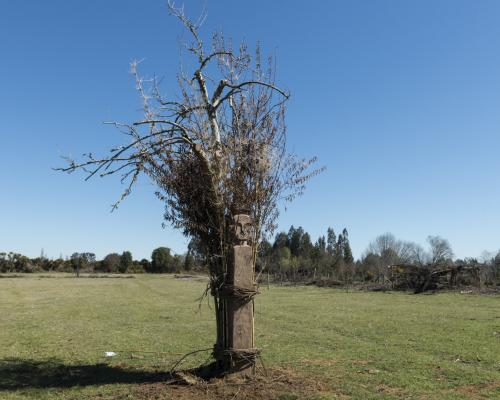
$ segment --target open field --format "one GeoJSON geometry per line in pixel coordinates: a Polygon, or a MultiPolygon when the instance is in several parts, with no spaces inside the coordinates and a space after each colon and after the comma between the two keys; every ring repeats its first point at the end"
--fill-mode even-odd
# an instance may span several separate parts
{"type": "MultiPolygon", "coordinates": [[[[257,346],[263,349],[263,360],[271,376],[282,375],[295,381],[279,392],[269,392],[268,398],[292,399],[299,398],[322,399],[344,398],[365,399],[399,398],[416,399],[500,399],[500,297],[447,293],[432,295],[412,295],[401,293],[346,292],[341,290],[309,287],[273,287],[263,289],[256,301],[256,328],[257,346]],[[301,379],[310,390],[300,390],[301,379]]],[[[192,389],[163,384],[173,362],[189,351],[210,348],[215,336],[212,310],[204,303],[200,310],[196,301],[207,285],[202,279],[176,279],[172,276],[138,275],[132,278],[72,278],[68,275],[59,274],[50,276],[30,275],[0,278],[0,399],[173,398],[186,398],[192,389]],[[115,351],[119,356],[103,358],[104,351],[115,351]]],[[[250,386],[239,385],[226,398],[241,399],[252,397],[250,386]]],[[[186,360],[186,367],[194,366],[208,358],[207,351],[186,360]]],[[[207,396],[215,396],[214,391],[206,387],[207,396]]],[[[267,398],[261,393],[254,393],[253,398],[267,398]]]]}

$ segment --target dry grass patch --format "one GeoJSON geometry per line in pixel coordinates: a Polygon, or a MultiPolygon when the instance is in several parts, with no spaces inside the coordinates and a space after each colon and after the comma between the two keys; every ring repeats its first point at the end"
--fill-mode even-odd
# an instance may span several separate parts
{"type": "MultiPolygon", "coordinates": [[[[167,382],[161,383],[141,384],[131,390],[130,394],[134,399],[141,400],[151,399],[164,400],[174,399],[179,400],[197,399],[212,400],[234,400],[238,399],[259,400],[294,399],[326,399],[339,397],[327,389],[326,384],[288,368],[272,368],[265,372],[259,371],[254,376],[245,378],[232,376],[205,381],[198,379],[190,384],[171,383],[167,382]]],[[[123,393],[118,393],[113,399],[123,398],[123,393]]]]}

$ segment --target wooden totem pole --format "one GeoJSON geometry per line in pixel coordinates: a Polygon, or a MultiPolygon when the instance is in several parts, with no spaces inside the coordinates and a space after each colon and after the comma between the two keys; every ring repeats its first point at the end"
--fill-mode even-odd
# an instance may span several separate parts
{"type": "Polygon", "coordinates": [[[255,348],[254,333],[254,307],[253,298],[258,293],[255,282],[254,259],[254,249],[255,231],[253,223],[248,214],[234,214],[232,227],[235,243],[233,247],[232,262],[229,267],[223,291],[227,321],[227,342],[223,360],[226,364],[225,371],[236,372],[253,373],[256,358],[260,351],[255,348]]]}

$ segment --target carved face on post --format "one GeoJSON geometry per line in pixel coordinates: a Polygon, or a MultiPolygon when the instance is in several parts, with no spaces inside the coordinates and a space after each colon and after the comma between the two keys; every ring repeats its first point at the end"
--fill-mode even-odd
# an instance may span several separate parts
{"type": "Polygon", "coordinates": [[[233,232],[238,244],[243,245],[247,245],[247,241],[248,242],[252,243],[254,239],[254,227],[252,219],[248,215],[244,214],[238,214],[233,216],[233,232]]]}

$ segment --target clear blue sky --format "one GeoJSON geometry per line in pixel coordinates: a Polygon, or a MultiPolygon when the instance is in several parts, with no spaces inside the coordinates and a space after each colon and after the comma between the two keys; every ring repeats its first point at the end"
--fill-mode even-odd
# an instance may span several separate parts
{"type": "MultiPolygon", "coordinates": [[[[207,0],[206,34],[221,28],[236,41],[261,42],[264,50],[277,55],[278,81],[292,92],[288,115],[289,146],[303,156],[317,155],[328,171],[312,181],[306,194],[281,215],[280,229],[301,225],[315,238],[332,225],[337,231],[347,226],[356,257],[376,235],[389,231],[402,239],[424,243],[427,235],[440,235],[450,240],[457,256],[479,256],[482,251],[500,249],[500,2],[495,0],[361,1],[267,1],[207,0]]],[[[174,81],[179,59],[178,44],[180,25],[167,12],[165,0],[70,0],[35,1],[20,0],[0,2],[0,179],[0,250],[16,251],[35,257],[43,247],[50,257],[92,250],[99,258],[112,251],[131,250],[135,258],[148,257],[154,248],[163,244],[183,253],[187,242],[178,231],[161,228],[163,205],[153,196],[154,188],[144,179],[118,211],[109,213],[122,188],[115,177],[84,182],[81,174],[65,175],[50,169],[61,164],[59,155],[101,152],[123,140],[112,128],[101,123],[107,120],[131,121],[138,117],[139,103],[129,71],[129,61],[142,58],[144,74],[157,74],[174,81]]],[[[206,1],[186,0],[186,12],[197,16],[206,1]]]]}

